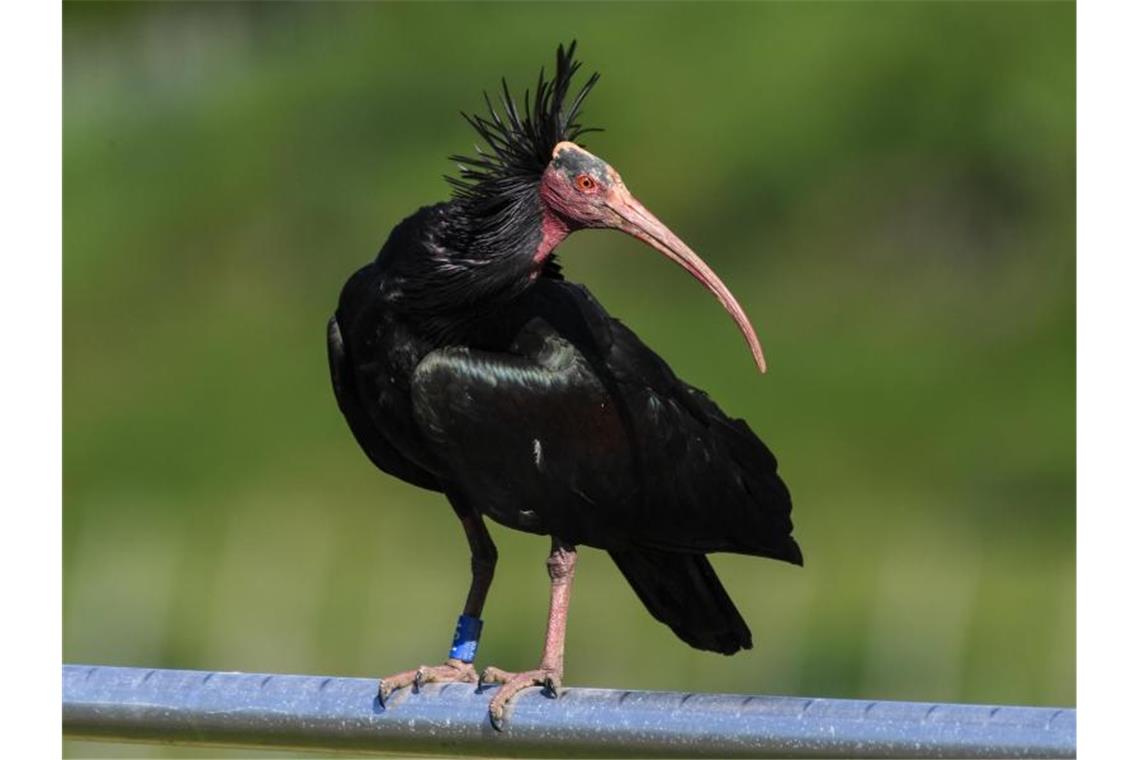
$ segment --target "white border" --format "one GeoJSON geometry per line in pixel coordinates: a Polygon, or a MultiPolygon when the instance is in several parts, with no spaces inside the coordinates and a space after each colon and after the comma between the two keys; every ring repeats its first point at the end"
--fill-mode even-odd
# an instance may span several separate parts
{"type": "Polygon", "coordinates": [[[62,199],[61,188],[62,61],[61,10],[59,3],[6,3],[0,13],[0,60],[4,113],[0,121],[3,166],[0,170],[0,204],[4,243],[0,256],[0,317],[4,361],[0,370],[2,423],[0,506],[4,526],[0,532],[0,576],[3,580],[3,649],[7,670],[0,692],[5,725],[19,727],[5,736],[5,755],[32,757],[59,756],[62,747],[59,726],[61,633],[61,324],[62,199]]]}
{"type": "Polygon", "coordinates": [[[1140,474],[1140,453],[1137,406],[1140,383],[1136,355],[1136,294],[1140,245],[1135,228],[1140,211],[1140,165],[1137,160],[1140,126],[1137,116],[1138,63],[1137,14],[1135,3],[1078,3],[1078,734],[1079,754],[1084,758],[1117,757],[1136,750],[1131,720],[1136,710],[1137,609],[1140,545],[1138,478],[1140,474]]]}

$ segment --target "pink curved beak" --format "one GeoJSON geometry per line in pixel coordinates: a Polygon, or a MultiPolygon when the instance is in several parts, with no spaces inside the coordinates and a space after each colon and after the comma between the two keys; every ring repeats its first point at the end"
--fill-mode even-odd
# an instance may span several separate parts
{"type": "Polygon", "coordinates": [[[736,299],[714,271],[690,248],[651,213],[622,185],[618,184],[610,190],[606,203],[622,220],[618,228],[651,246],[682,267],[713,293],[732,318],[744,336],[760,373],[766,372],[766,364],[760,342],[746,314],[736,299]]]}

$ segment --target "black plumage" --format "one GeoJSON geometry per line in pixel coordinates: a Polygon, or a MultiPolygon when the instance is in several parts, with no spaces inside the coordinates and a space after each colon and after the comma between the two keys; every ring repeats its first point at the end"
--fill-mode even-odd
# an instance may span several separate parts
{"type": "MultiPolygon", "coordinates": [[[[552,254],[557,241],[581,227],[617,227],[661,249],[673,243],[649,224],[649,238],[628,226],[633,201],[615,171],[571,142],[585,131],[576,123],[583,99],[598,79],[595,73],[568,103],[571,78],[578,67],[572,46],[559,49],[554,80],[539,79],[534,98],[519,108],[504,85],[499,114],[487,98],[488,116],[465,117],[488,144],[488,151],[463,159],[450,201],[421,209],[396,227],[376,258],[348,279],[328,328],[329,362],[338,404],[360,446],[378,468],[407,482],[444,493],[464,522],[475,558],[494,564],[493,547],[481,521],[483,515],[509,528],[552,536],[557,547],[590,546],[607,550],[648,611],[693,647],[729,654],[752,645],[750,632],[704,555],[729,551],[803,564],[790,521],[791,501],[772,454],[743,421],[727,416],[707,395],[682,381],[633,332],[608,314],[583,286],[564,280],[552,254]]],[[[478,616],[484,592],[477,574],[468,608],[478,616]]]]}
{"type": "Polygon", "coordinates": [[[583,127],[576,122],[583,102],[600,77],[597,73],[591,75],[569,105],[565,105],[573,76],[581,66],[574,58],[575,43],[567,49],[558,48],[554,80],[546,80],[544,70],[539,73],[532,109],[529,90],[525,92],[523,108],[519,109],[504,78],[502,82],[501,116],[488,95],[483,93],[488,116],[461,114],[487,145],[490,152],[476,146],[477,156],[453,155],[449,158],[459,164],[460,177],[444,176],[454,190],[454,197],[473,203],[483,222],[495,220],[494,209],[510,201],[529,198],[533,193],[535,181],[546,169],[555,146],[562,141],[578,142],[581,136],[601,129],[583,127]]]}

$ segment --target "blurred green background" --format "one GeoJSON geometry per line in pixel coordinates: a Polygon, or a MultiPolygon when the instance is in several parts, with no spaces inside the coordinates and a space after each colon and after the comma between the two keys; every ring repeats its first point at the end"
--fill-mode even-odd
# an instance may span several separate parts
{"type": "MultiPolygon", "coordinates": [[[[583,282],[690,381],[751,423],[781,459],[806,568],[723,554],[713,560],[754,633],[756,649],[731,658],[691,650],[645,612],[604,553],[583,551],[568,629],[567,682],[581,685],[851,697],[1073,705],[1075,698],[1075,12],[1072,3],[469,5],[66,4],[64,15],[64,660],[83,663],[376,676],[443,658],[468,584],[468,556],[461,529],[443,499],[378,473],[359,451],[335,406],[325,365],[324,328],[346,276],[374,255],[393,225],[420,206],[446,198],[447,154],[469,150],[475,137],[459,117],[504,75],[521,88],[552,62],[555,44],[577,37],[586,70],[603,72],[584,119],[607,129],[585,142],[620,170],[633,191],[716,268],[754,318],[772,369],[758,378],[738,334],[713,299],[679,270],[618,233],[582,232],[560,249],[569,278],[583,282]]],[[[520,670],[538,661],[546,611],[545,539],[492,528],[501,556],[479,662],[520,670]]],[[[69,755],[180,755],[178,749],[69,743],[69,755]]]]}

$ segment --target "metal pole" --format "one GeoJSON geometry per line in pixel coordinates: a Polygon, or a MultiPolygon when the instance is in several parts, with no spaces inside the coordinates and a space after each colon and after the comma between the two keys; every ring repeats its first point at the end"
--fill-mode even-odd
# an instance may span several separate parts
{"type": "Polygon", "coordinates": [[[417,694],[406,688],[391,696],[386,709],[377,704],[375,679],[213,672],[63,665],[63,732],[69,738],[384,753],[510,757],[977,757],[1076,757],[1075,710],[1068,709],[609,690],[569,687],[553,700],[536,689],[520,694],[508,712],[505,730],[497,733],[488,722],[487,705],[494,687],[478,691],[469,684],[427,685],[417,694]]]}

